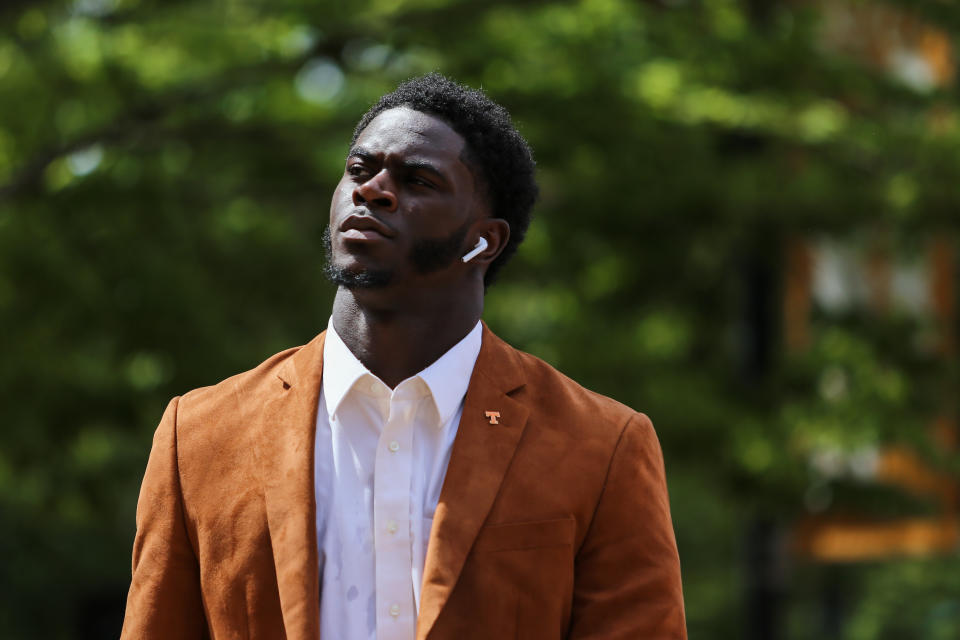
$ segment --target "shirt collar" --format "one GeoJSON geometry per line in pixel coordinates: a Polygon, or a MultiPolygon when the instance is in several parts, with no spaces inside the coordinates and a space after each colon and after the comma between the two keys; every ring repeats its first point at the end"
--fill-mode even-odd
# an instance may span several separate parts
{"type": "Polygon", "coordinates": [[[335,330],[331,318],[328,324],[323,350],[322,388],[328,415],[333,417],[342,402],[357,381],[367,375],[373,376],[354,355],[345,344],[335,330]]]}
{"type": "Polygon", "coordinates": [[[474,328],[460,341],[434,362],[418,374],[429,388],[439,417],[439,426],[445,425],[461,405],[466,394],[470,379],[481,347],[482,327],[479,321],[474,328]]]}
{"type": "MultiPolygon", "coordinates": [[[[412,378],[420,378],[427,387],[439,420],[438,427],[446,424],[460,406],[465,396],[482,343],[482,326],[479,321],[468,334],[439,358],[412,378]]],[[[352,353],[336,332],[331,318],[328,324],[326,338],[324,342],[322,385],[328,416],[333,416],[347,395],[358,381],[366,376],[379,381],[352,353]]]]}

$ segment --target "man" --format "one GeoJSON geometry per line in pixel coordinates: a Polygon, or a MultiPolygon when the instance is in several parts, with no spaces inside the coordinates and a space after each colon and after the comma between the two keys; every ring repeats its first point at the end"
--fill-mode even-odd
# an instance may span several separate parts
{"type": "Polygon", "coordinates": [[[525,234],[536,191],[531,153],[503,109],[478,92],[433,74],[409,81],[374,105],[357,126],[342,178],[331,200],[327,272],[338,288],[328,329],[304,347],[279,353],[255,369],[172,401],[158,427],[140,495],[124,638],[273,638],[342,640],[512,638],[682,639],[685,633],[680,577],[659,445],[648,418],[577,385],[534,357],[511,349],[480,322],[485,288],[525,234]]]}

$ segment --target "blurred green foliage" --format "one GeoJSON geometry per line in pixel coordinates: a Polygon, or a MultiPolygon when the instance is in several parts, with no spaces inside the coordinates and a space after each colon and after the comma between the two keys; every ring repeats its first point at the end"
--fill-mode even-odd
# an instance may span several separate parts
{"type": "MultiPolygon", "coordinates": [[[[666,458],[692,638],[751,638],[746,531],[755,520],[773,520],[784,532],[801,515],[829,504],[869,509],[886,517],[931,511],[923,501],[811,463],[824,451],[843,456],[890,443],[910,443],[938,469],[957,472],[957,462],[926,440],[924,427],[956,388],[956,366],[917,346],[931,323],[929,316],[814,313],[811,349],[796,357],[785,356],[779,329],[785,240],[823,234],[854,243],[878,228],[899,248],[957,236],[960,123],[954,87],[919,89],[822,46],[822,13],[816,4],[727,0],[516,2],[462,0],[254,1],[13,0],[0,7],[0,401],[0,551],[0,637],[9,638],[115,637],[128,578],[136,495],[156,423],[168,398],[253,366],[275,351],[307,341],[325,325],[333,292],[321,276],[321,234],[353,125],[371,102],[409,76],[436,69],[485,90],[509,109],[536,152],[542,196],[528,240],[488,297],[487,322],[509,341],[544,358],[586,385],[649,413],[658,427],[666,458]]],[[[960,560],[955,556],[842,567],[795,563],[782,591],[783,637],[869,639],[958,637],[960,560]],[[821,596],[839,576],[845,586],[842,624],[822,622],[821,596]]],[[[896,2],[957,38],[960,14],[949,2],[896,2]]]]}

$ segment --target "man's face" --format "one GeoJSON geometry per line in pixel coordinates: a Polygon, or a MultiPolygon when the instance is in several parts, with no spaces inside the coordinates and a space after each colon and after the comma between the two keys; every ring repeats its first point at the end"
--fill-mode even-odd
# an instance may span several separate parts
{"type": "Polygon", "coordinates": [[[465,143],[462,137],[440,119],[408,108],[394,108],[379,114],[360,135],[347,157],[344,173],[332,198],[328,234],[328,274],[336,284],[348,287],[375,287],[422,278],[450,276],[457,277],[459,257],[469,249],[467,237],[470,226],[478,217],[488,215],[476,188],[472,173],[461,158],[465,143]]]}

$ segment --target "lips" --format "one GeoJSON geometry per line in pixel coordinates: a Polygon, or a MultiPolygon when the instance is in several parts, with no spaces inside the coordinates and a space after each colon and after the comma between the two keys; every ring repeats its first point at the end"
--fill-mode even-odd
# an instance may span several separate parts
{"type": "Polygon", "coordinates": [[[365,240],[372,240],[384,238],[391,238],[397,235],[395,231],[371,215],[352,214],[346,218],[339,226],[339,230],[346,239],[365,240]]]}

